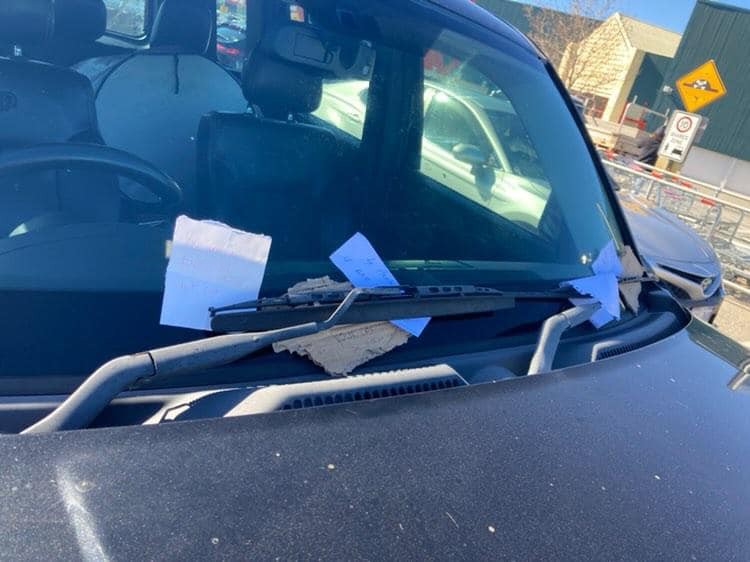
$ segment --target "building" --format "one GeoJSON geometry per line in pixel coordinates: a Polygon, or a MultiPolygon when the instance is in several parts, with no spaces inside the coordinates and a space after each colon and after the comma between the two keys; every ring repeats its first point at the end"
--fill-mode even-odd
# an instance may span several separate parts
{"type": "MultiPolygon", "coordinates": [[[[674,89],[677,79],[709,60],[715,60],[728,94],[697,112],[709,120],[707,129],[690,152],[682,170],[686,175],[750,195],[750,49],[747,42],[750,37],[750,10],[708,0],[698,0],[693,13],[663,85],[674,89]]],[[[661,93],[657,103],[657,109],[665,112],[684,108],[676,91],[661,93]]]]}
{"type": "Polygon", "coordinates": [[[557,67],[562,79],[571,91],[586,102],[586,110],[591,116],[611,121],[619,121],[628,102],[637,100],[638,105],[653,108],[680,41],[679,34],[643,22],[616,12],[604,21],[533,6],[510,0],[477,0],[478,4],[523,32],[533,36],[535,29],[543,28],[550,36],[536,38],[552,61],[557,67]]]}
{"type": "Polygon", "coordinates": [[[652,108],[680,43],[680,35],[676,33],[642,22],[619,13],[614,13],[581,42],[569,45],[560,65],[559,74],[571,92],[585,100],[587,113],[592,116],[609,121],[619,121],[628,102],[635,101],[642,106],[652,108]]]}

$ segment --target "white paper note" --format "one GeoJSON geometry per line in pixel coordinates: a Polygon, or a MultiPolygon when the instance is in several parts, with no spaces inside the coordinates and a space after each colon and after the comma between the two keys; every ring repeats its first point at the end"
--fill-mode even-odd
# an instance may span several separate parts
{"type": "Polygon", "coordinates": [[[210,331],[209,307],[219,307],[257,299],[263,279],[271,244],[271,237],[239,231],[216,221],[196,221],[184,215],[177,219],[172,243],[170,259],[167,269],[161,317],[161,324],[210,331]]]}
{"type": "MultiPolygon", "coordinates": [[[[358,232],[330,256],[331,261],[338,267],[355,287],[362,288],[369,288],[398,285],[398,282],[364,235],[358,232]]],[[[430,318],[418,318],[393,321],[393,324],[415,336],[420,335],[429,322],[430,318]]]]}

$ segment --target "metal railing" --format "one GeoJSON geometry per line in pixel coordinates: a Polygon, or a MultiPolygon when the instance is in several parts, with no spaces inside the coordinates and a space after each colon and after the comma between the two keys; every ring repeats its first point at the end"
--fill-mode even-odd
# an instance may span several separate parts
{"type": "Polygon", "coordinates": [[[728,191],[712,185],[692,180],[639,163],[627,165],[603,159],[605,165],[619,186],[652,205],[662,208],[678,216],[710,243],[722,263],[725,285],[746,297],[750,297],[750,204],[746,205],[737,202],[750,201],[750,197],[728,191]],[[727,196],[733,197],[733,201],[728,201],[727,196]]]}
{"type": "Polygon", "coordinates": [[[640,162],[635,162],[632,164],[656,177],[661,177],[673,183],[687,187],[692,187],[702,191],[706,191],[706,194],[725,199],[735,199],[741,203],[738,204],[750,206],[750,195],[749,195],[715,185],[696,179],[640,162]]]}

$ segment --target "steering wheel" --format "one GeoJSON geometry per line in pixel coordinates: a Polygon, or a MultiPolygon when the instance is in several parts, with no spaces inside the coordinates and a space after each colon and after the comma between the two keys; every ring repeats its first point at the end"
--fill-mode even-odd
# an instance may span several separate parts
{"type": "Polygon", "coordinates": [[[142,185],[158,197],[159,201],[153,205],[154,211],[169,216],[176,215],[182,201],[182,191],[179,185],[170,177],[146,161],[129,153],[103,145],[76,143],[57,143],[39,145],[27,148],[3,150],[0,154],[0,177],[11,174],[35,171],[46,171],[60,169],[90,170],[100,172],[107,172],[128,178],[142,185]]]}

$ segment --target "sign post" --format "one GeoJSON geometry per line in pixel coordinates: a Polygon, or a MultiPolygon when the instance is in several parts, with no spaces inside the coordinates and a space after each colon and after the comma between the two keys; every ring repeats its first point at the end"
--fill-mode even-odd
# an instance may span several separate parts
{"type": "Polygon", "coordinates": [[[683,163],[700,129],[703,118],[699,115],[681,111],[675,111],[672,115],[663,140],[659,150],[659,155],[664,157],[674,162],[683,163]]]}
{"type": "Polygon", "coordinates": [[[728,92],[720,75],[715,61],[711,59],[690,72],[679,78],[676,82],[676,87],[685,108],[689,112],[695,112],[722,97],[728,92]]]}

